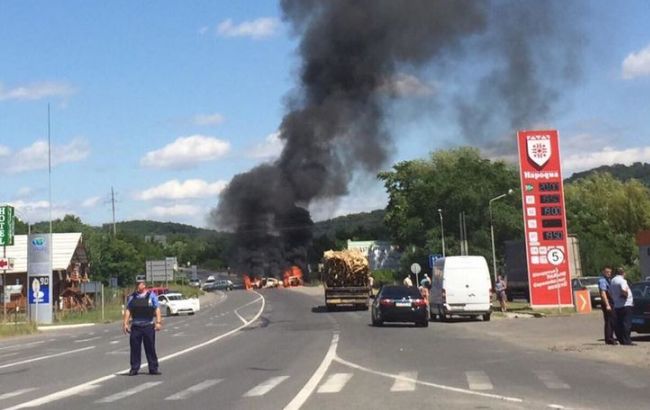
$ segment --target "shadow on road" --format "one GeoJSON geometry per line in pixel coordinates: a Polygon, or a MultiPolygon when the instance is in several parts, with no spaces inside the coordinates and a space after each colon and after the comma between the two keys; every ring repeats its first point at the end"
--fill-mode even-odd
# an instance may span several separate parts
{"type": "Polygon", "coordinates": [[[326,313],[349,312],[367,312],[370,310],[366,309],[360,309],[353,307],[336,307],[328,309],[326,306],[321,305],[319,306],[315,306],[311,308],[312,313],[326,313]]]}

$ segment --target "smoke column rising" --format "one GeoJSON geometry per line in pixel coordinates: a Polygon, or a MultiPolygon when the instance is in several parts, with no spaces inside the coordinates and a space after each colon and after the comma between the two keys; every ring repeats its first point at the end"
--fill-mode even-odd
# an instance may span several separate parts
{"type": "MultiPolygon", "coordinates": [[[[273,273],[290,264],[305,265],[306,249],[310,245],[312,222],[307,208],[314,200],[339,197],[347,193],[347,186],[355,172],[376,173],[389,157],[394,142],[384,123],[385,110],[391,99],[398,96],[386,93],[386,86],[406,68],[412,71],[430,64],[447,63],[460,55],[468,43],[481,44],[474,39],[490,38],[492,51],[498,56],[508,55],[510,38],[500,36],[509,26],[499,26],[490,37],[491,3],[478,1],[390,0],[282,0],[281,4],[285,19],[299,38],[300,77],[287,105],[287,112],[280,125],[281,137],[285,142],[284,150],[275,162],[264,164],[234,177],[222,194],[218,207],[211,212],[212,221],[219,227],[236,232],[237,252],[230,264],[238,270],[254,274],[273,273]]],[[[490,114],[485,105],[477,106],[459,98],[455,105],[469,123],[490,114]]],[[[495,90],[490,89],[488,80],[481,86],[496,97],[508,94],[509,81],[494,84],[495,90]]],[[[532,5],[527,2],[499,3],[505,9],[524,9],[532,5]]],[[[532,73],[526,84],[528,92],[544,86],[532,73]]],[[[512,70],[528,70],[525,53],[516,67],[506,64],[512,70]]],[[[525,30],[518,34],[522,49],[530,46],[525,30]]],[[[510,106],[521,112],[520,100],[510,106]]],[[[526,118],[526,113],[516,112],[514,116],[526,118]]],[[[535,9],[548,12],[543,6],[535,5],[535,9]]]]}

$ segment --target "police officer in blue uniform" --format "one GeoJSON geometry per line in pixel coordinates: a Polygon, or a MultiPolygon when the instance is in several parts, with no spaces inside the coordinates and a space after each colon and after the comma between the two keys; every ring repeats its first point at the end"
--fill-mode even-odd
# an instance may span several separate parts
{"type": "Polygon", "coordinates": [[[149,374],[156,375],[161,375],[158,366],[158,360],[155,348],[155,338],[156,332],[160,330],[162,326],[162,320],[157,295],[152,292],[147,290],[145,280],[136,281],[136,290],[129,296],[123,318],[123,330],[125,334],[130,333],[130,367],[129,376],[137,375],[141,364],[141,346],[143,343],[148,364],[149,374]]]}

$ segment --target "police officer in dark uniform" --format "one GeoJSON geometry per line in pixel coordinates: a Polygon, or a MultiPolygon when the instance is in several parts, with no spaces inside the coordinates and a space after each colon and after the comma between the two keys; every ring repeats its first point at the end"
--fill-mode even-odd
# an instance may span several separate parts
{"type": "Polygon", "coordinates": [[[123,330],[125,334],[130,332],[130,367],[129,376],[137,375],[141,364],[141,345],[144,344],[144,348],[148,364],[149,374],[156,375],[161,375],[158,366],[158,360],[155,349],[155,333],[161,329],[162,321],[157,295],[152,292],[147,290],[145,280],[136,281],[136,290],[129,296],[123,318],[123,330]]]}

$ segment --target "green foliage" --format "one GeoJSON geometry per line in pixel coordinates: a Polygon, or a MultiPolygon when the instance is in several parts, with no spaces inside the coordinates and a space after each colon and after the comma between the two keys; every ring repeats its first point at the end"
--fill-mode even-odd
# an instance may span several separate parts
{"type": "Polygon", "coordinates": [[[594,173],[565,186],[565,194],[568,228],[578,236],[581,245],[583,270],[586,274],[596,274],[606,265],[626,267],[633,281],[638,279],[638,249],[635,244],[634,237],[639,230],[650,228],[650,190],[640,182],[633,179],[626,182],[621,182],[608,173],[594,173]]]}
{"type": "MultiPolygon", "coordinates": [[[[428,160],[405,161],[395,165],[392,171],[379,173],[378,177],[383,181],[389,196],[385,220],[394,242],[406,249],[415,246],[415,252],[405,255],[404,271],[414,260],[427,267],[427,255],[431,253],[441,253],[441,225],[439,208],[443,216],[446,249],[448,254],[460,254],[459,231],[460,213],[464,211],[466,222],[470,254],[483,255],[491,259],[489,200],[520,186],[517,170],[501,161],[491,161],[480,157],[479,151],[473,148],[464,147],[452,150],[433,152],[428,160]]],[[[520,197],[514,193],[494,202],[492,206],[496,245],[502,244],[505,240],[523,236],[520,197]]]]}
{"type": "Polygon", "coordinates": [[[374,279],[374,287],[379,287],[384,284],[392,284],[400,280],[399,275],[395,272],[391,270],[384,269],[382,270],[376,270],[371,273],[374,279]]]}
{"type": "Polygon", "coordinates": [[[644,163],[636,162],[629,166],[619,164],[615,164],[610,166],[606,165],[598,167],[594,169],[581,172],[575,173],[564,182],[572,183],[596,173],[607,173],[616,179],[624,182],[634,178],[647,187],[650,187],[650,163],[644,163]]]}

